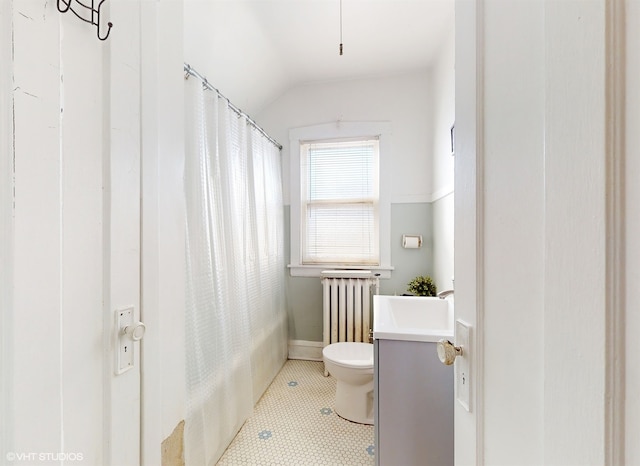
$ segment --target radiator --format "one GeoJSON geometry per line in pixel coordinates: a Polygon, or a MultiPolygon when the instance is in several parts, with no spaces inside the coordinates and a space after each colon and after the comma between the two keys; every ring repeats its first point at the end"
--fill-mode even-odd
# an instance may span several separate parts
{"type": "Polygon", "coordinates": [[[323,291],[323,342],[324,346],[337,342],[370,342],[371,316],[371,296],[373,292],[377,293],[379,280],[370,271],[350,270],[328,270],[321,272],[323,291]]]}

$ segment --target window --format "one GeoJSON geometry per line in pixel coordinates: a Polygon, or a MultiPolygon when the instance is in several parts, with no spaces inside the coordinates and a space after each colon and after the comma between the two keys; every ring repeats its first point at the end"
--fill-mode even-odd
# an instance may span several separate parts
{"type": "Polygon", "coordinates": [[[389,195],[392,154],[392,137],[391,124],[387,122],[343,122],[331,123],[290,129],[290,188],[289,192],[290,210],[291,243],[289,268],[292,276],[318,277],[323,269],[373,269],[382,278],[389,278],[392,268],[390,264],[390,202],[389,195]]]}
{"type": "Polygon", "coordinates": [[[301,215],[302,264],[332,264],[363,266],[376,266],[380,265],[379,242],[379,188],[379,146],[378,137],[357,140],[304,142],[300,145],[301,215]]]}

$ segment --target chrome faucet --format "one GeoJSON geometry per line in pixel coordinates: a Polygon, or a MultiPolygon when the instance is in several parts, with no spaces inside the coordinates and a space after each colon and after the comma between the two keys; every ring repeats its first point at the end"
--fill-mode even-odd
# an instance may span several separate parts
{"type": "Polygon", "coordinates": [[[441,299],[445,299],[447,296],[455,294],[453,289],[449,289],[451,290],[446,290],[439,293],[436,295],[441,299]]]}

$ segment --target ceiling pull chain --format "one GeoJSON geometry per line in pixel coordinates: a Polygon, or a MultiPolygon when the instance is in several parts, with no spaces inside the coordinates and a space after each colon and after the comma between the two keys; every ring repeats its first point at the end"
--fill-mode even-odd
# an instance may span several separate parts
{"type": "Polygon", "coordinates": [[[343,54],[343,43],[342,22],[342,0],[340,0],[340,38],[339,51],[339,55],[342,56],[343,54]]]}

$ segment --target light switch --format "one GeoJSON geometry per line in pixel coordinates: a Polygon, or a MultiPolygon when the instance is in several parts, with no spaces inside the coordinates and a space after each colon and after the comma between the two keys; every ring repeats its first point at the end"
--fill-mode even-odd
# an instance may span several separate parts
{"type": "Polygon", "coordinates": [[[469,412],[471,411],[470,396],[470,388],[471,378],[470,363],[471,359],[469,353],[471,349],[470,342],[470,326],[460,320],[456,320],[455,329],[455,334],[456,346],[462,347],[462,355],[456,358],[455,363],[455,388],[457,401],[469,412]]]}

